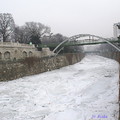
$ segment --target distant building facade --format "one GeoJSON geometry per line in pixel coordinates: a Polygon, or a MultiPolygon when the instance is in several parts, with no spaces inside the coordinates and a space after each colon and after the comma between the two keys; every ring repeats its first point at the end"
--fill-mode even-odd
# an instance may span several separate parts
{"type": "Polygon", "coordinates": [[[119,23],[115,23],[113,26],[114,37],[116,38],[120,37],[120,21],[119,23]]]}

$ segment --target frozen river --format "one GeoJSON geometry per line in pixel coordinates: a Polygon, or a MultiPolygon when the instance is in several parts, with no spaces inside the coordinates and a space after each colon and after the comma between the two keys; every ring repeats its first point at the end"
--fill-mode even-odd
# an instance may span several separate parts
{"type": "Polygon", "coordinates": [[[76,64],[69,66],[56,70],[28,77],[26,77],[11,81],[7,82],[0,82],[0,120],[118,120],[118,113],[119,109],[118,100],[118,93],[119,71],[119,67],[118,63],[113,60],[98,56],[86,56],[82,61],[76,64]]]}

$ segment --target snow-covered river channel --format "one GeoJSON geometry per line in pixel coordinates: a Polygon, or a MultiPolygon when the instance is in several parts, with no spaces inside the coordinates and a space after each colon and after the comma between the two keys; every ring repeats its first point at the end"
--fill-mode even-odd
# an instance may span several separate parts
{"type": "Polygon", "coordinates": [[[26,77],[11,81],[7,82],[0,82],[0,120],[118,120],[119,104],[118,105],[119,73],[119,65],[116,61],[102,57],[93,55],[87,55],[82,61],[76,64],[65,67],[60,69],[47,72],[37,75],[26,77]]]}

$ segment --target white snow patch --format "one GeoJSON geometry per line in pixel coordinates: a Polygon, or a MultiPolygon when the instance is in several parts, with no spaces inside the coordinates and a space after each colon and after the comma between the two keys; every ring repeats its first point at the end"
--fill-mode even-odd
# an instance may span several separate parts
{"type": "Polygon", "coordinates": [[[118,118],[119,107],[118,102],[118,93],[119,87],[118,89],[119,77],[119,65],[116,61],[102,57],[98,56],[86,56],[82,61],[76,64],[62,68],[61,69],[48,72],[28,77],[21,78],[13,81],[5,82],[0,82],[0,120],[117,120],[118,118]]]}

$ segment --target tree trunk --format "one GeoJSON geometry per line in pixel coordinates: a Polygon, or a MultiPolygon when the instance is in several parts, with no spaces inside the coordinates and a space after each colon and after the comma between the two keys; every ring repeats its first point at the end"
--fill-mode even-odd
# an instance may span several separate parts
{"type": "Polygon", "coordinates": [[[3,35],[3,42],[6,42],[6,38],[4,34],[3,35]]]}

